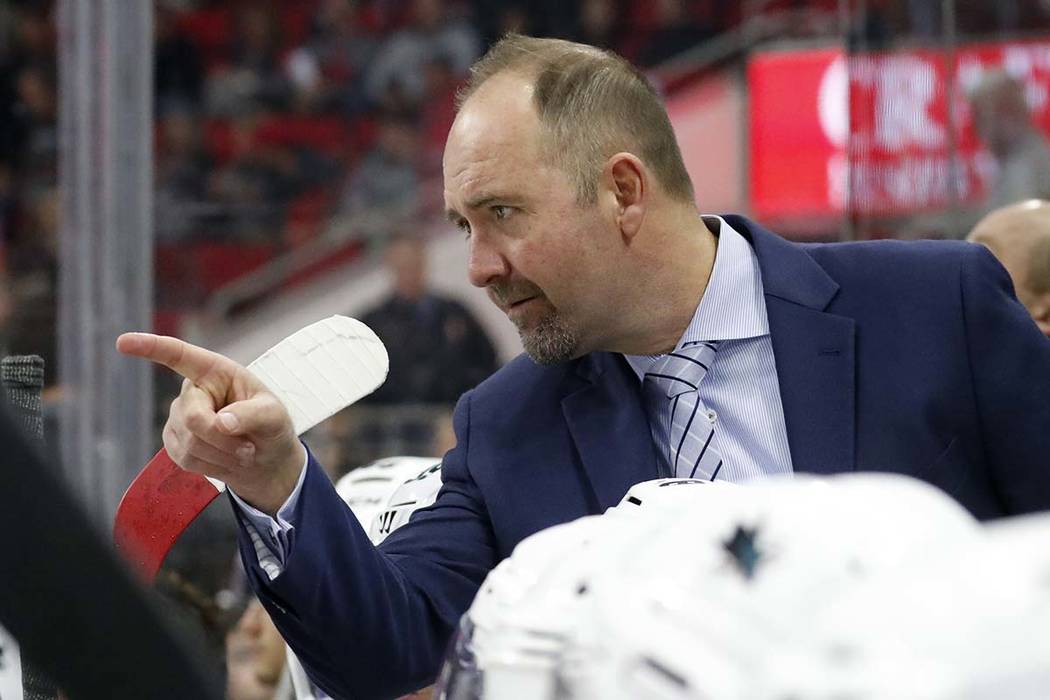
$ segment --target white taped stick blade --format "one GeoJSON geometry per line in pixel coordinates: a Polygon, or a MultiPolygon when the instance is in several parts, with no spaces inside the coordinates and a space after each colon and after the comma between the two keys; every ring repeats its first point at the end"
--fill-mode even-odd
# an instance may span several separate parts
{"type": "Polygon", "coordinates": [[[342,316],[333,316],[307,326],[286,338],[248,365],[248,369],[266,385],[282,402],[288,410],[297,434],[301,434],[346,407],[376,390],[386,378],[389,366],[389,359],[383,343],[369,327],[358,320],[342,316]]]}

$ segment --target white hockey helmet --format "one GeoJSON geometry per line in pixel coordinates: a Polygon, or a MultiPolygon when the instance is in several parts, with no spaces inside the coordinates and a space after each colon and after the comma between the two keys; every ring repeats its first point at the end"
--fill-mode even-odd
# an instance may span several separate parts
{"type": "Polygon", "coordinates": [[[390,494],[384,507],[375,514],[368,530],[370,539],[377,545],[381,543],[393,532],[405,524],[416,511],[434,504],[442,485],[441,460],[431,459],[420,461],[414,464],[414,471],[390,494]]]}
{"type": "Polygon", "coordinates": [[[695,503],[696,494],[670,486],[707,483],[696,480],[667,479],[635,485],[617,506],[602,516],[589,516],[539,532],[520,542],[510,557],[499,564],[484,581],[451,646],[435,697],[462,700],[469,698],[496,698],[508,700],[556,697],[555,671],[567,637],[576,627],[580,602],[586,598],[592,576],[650,540],[649,530],[659,521],[646,515],[672,508],[674,503],[695,503]]]}
{"type": "Polygon", "coordinates": [[[843,696],[873,698],[919,697],[929,700],[990,700],[1007,697],[1016,700],[1046,698],[1050,687],[1050,515],[1042,514],[998,521],[984,527],[979,538],[930,548],[924,560],[886,572],[845,594],[813,620],[811,636],[794,664],[786,663],[767,675],[771,691],[803,697],[827,698],[843,696]]]}
{"type": "Polygon", "coordinates": [[[977,536],[977,522],[940,492],[915,480],[893,475],[852,475],[829,478],[772,479],[727,490],[691,508],[668,510],[664,526],[650,533],[650,541],[593,578],[593,594],[579,612],[575,635],[566,646],[558,676],[563,695],[574,699],[767,697],[759,691],[768,666],[789,657],[806,638],[814,615],[838,596],[877,574],[921,560],[936,541],[965,542],[977,536]]]}
{"type": "Polygon", "coordinates": [[[394,492],[405,482],[416,477],[424,470],[435,465],[440,465],[440,459],[427,457],[399,456],[379,460],[352,470],[342,477],[336,483],[336,491],[347,504],[366,530],[370,528],[375,517],[386,509],[394,492]]]}

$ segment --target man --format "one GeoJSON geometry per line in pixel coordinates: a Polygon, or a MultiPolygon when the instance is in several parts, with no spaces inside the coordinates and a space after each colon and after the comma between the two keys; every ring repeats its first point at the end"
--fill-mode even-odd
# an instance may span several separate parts
{"type": "Polygon", "coordinates": [[[977,224],[968,236],[968,240],[986,245],[1003,265],[1011,277],[1018,298],[1028,311],[1042,332],[1050,338],[1050,202],[1043,200],[1028,200],[998,209],[990,213],[977,224]]]}
{"type": "Polygon", "coordinates": [[[463,392],[475,386],[498,368],[495,349],[478,322],[462,304],[438,294],[428,288],[426,278],[426,244],[422,239],[404,236],[391,239],[385,251],[385,262],[393,283],[391,295],[360,319],[374,330],[387,347],[390,361],[390,379],[368,398],[369,402],[387,404],[412,403],[454,404],[463,392]]]}
{"type": "Polygon", "coordinates": [[[671,474],[733,480],[784,472],[892,471],[917,476],[943,488],[981,518],[1031,511],[1050,506],[1050,401],[1050,349],[1011,294],[1007,275],[986,249],[958,242],[884,242],[818,246],[794,246],[739,216],[700,218],[668,118],[652,87],[624,61],[590,46],[510,35],[478,62],[448,140],[444,160],[447,213],[469,238],[469,275],[516,324],[527,352],[461,398],[454,419],[459,444],[444,457],[439,499],[375,549],[293,432],[287,413],[244,369],[223,357],[170,338],[131,333],[118,339],[119,350],[165,364],[188,378],[165,427],[165,447],[180,466],[225,480],[237,497],[242,553],[256,592],[319,686],[335,697],[385,697],[430,683],[448,638],[487,572],[529,533],[614,505],[633,483],[671,474]]]}
{"type": "Polygon", "coordinates": [[[988,206],[1001,207],[1020,200],[1034,197],[1050,198],[1050,144],[1034,122],[1026,100],[1024,84],[1004,71],[996,70],[984,75],[969,96],[976,132],[997,161],[999,171],[988,201],[988,206]]]}

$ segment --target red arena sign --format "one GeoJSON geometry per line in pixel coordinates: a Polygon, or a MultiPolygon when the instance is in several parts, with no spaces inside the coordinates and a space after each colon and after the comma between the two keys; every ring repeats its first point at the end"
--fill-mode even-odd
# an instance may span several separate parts
{"type": "Polygon", "coordinates": [[[901,214],[945,207],[955,195],[964,203],[981,201],[996,175],[996,162],[976,138],[967,95],[987,69],[1003,68],[1024,83],[1028,104],[1037,123],[1050,133],[1050,42],[972,45],[960,48],[954,56],[928,49],[849,56],[839,49],[828,49],[761,53],[754,56],[748,68],[750,127],[750,179],[752,211],[760,218],[771,219],[839,214],[847,210],[868,214],[901,214]]]}

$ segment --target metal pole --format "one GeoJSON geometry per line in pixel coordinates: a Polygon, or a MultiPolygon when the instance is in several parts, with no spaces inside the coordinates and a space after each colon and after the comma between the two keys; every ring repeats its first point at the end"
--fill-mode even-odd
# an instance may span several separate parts
{"type": "Polygon", "coordinates": [[[962,172],[959,148],[959,117],[957,107],[958,94],[957,75],[958,62],[956,28],[955,0],[942,0],[941,7],[941,40],[939,45],[945,70],[945,96],[947,108],[948,156],[947,161],[948,169],[947,182],[948,200],[947,204],[950,229],[956,238],[961,211],[962,193],[960,189],[960,179],[962,172]]]}
{"type": "Polygon", "coordinates": [[[858,48],[855,44],[854,35],[858,37],[862,34],[855,25],[857,17],[861,16],[864,0],[858,0],[860,7],[854,7],[854,0],[838,0],[838,14],[844,58],[847,69],[847,88],[845,97],[848,123],[845,148],[845,205],[840,240],[849,241],[858,239],[859,221],[859,213],[855,210],[856,202],[853,185],[854,181],[852,107],[852,69],[855,64],[854,53],[858,48]]]}
{"type": "Polygon", "coordinates": [[[138,0],[58,0],[60,125],[59,175],[61,203],[59,298],[59,379],[65,391],[60,418],[61,452],[69,481],[100,525],[107,528],[121,493],[148,457],[154,442],[152,376],[149,366],[119,357],[113,348],[114,337],[124,330],[151,328],[153,293],[152,266],[152,3],[138,0]]]}

